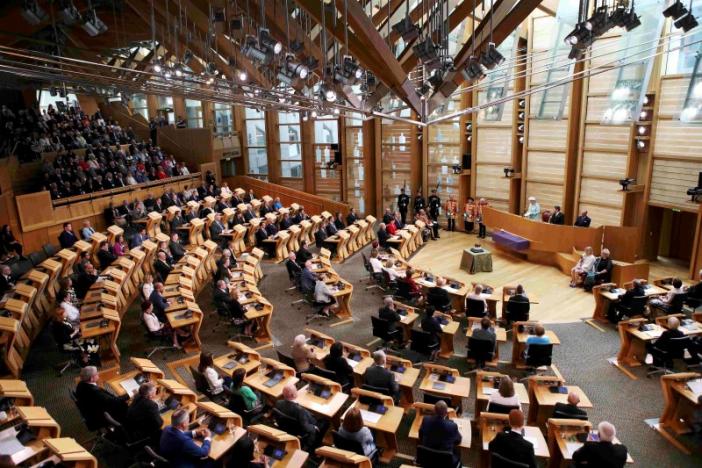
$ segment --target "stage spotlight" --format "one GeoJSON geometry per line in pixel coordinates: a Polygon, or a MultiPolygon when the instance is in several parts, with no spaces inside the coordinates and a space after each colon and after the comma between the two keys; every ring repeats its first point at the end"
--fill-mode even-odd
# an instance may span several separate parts
{"type": "Polygon", "coordinates": [[[503,55],[498,51],[494,43],[489,43],[487,51],[480,54],[480,63],[484,66],[489,70],[493,69],[497,66],[503,63],[505,59],[503,55]]]}
{"type": "Polygon", "coordinates": [[[443,82],[443,71],[440,69],[436,69],[438,70],[434,70],[428,80],[429,85],[435,88],[439,87],[443,82]]]}
{"type": "Polygon", "coordinates": [[[257,40],[254,36],[247,36],[247,37],[242,48],[242,52],[245,56],[253,61],[258,62],[262,64],[269,64],[272,60],[272,54],[267,53],[267,51],[260,47],[257,40]]]}
{"type": "Polygon", "coordinates": [[[163,67],[158,59],[153,63],[153,71],[156,73],[161,73],[163,69],[163,67]]]}
{"type": "Polygon", "coordinates": [[[363,71],[357,62],[353,57],[347,55],[343,59],[343,71],[344,77],[352,82],[361,79],[363,75],[363,71]]]}
{"type": "Polygon", "coordinates": [[[290,72],[283,68],[281,68],[277,74],[276,76],[279,82],[283,83],[287,85],[292,85],[295,79],[295,75],[291,72],[290,72]]]}
{"type": "Polygon", "coordinates": [[[592,33],[596,38],[605,32],[610,28],[608,23],[607,6],[596,8],[594,13],[585,23],[585,28],[592,33]]]}
{"type": "Polygon", "coordinates": [[[243,82],[247,81],[248,79],[248,75],[246,71],[244,70],[240,70],[238,73],[238,79],[243,82]]]}
{"type": "Polygon", "coordinates": [[[301,63],[296,61],[294,55],[288,55],[286,58],[286,69],[295,76],[299,77],[301,79],[306,79],[309,73],[309,69],[305,65],[301,63]]]}
{"type": "Polygon", "coordinates": [[[316,110],[313,110],[310,115],[311,115],[312,118],[317,118],[318,114],[316,110]]]}
{"type": "Polygon", "coordinates": [[[663,10],[663,17],[671,17],[676,20],[688,13],[687,9],[680,0],[677,0],[669,6],[663,10]]]}
{"type": "Polygon", "coordinates": [[[321,83],[319,87],[319,93],[322,98],[329,102],[333,102],[336,101],[337,95],[336,91],[332,87],[326,83],[321,83]]]}
{"type": "Polygon", "coordinates": [[[415,45],[413,49],[415,55],[423,65],[432,69],[438,68],[440,66],[439,59],[437,52],[438,47],[434,44],[430,36],[427,36],[424,40],[415,45]]]}
{"type": "Polygon", "coordinates": [[[84,30],[89,36],[94,37],[102,33],[106,32],[108,28],[103,21],[99,19],[94,9],[86,12],[86,14],[84,18],[84,22],[81,26],[84,30]]]}
{"type": "Polygon", "coordinates": [[[282,50],[282,43],[274,39],[270,34],[269,30],[263,28],[259,30],[259,42],[262,47],[264,47],[277,56],[282,50]]]}
{"type": "Polygon", "coordinates": [[[685,32],[687,32],[694,28],[698,26],[698,22],[691,12],[684,16],[683,16],[674,22],[675,27],[681,29],[685,32]]]}
{"type": "Polygon", "coordinates": [[[414,40],[418,37],[420,32],[418,27],[413,23],[409,17],[405,17],[399,22],[392,26],[392,29],[398,34],[400,34],[404,42],[408,43],[414,40]]]}
{"type": "Polygon", "coordinates": [[[61,0],[59,3],[59,15],[60,17],[66,25],[72,25],[81,22],[82,18],[80,13],[71,0],[61,0]]]}
{"type": "Polygon", "coordinates": [[[565,37],[564,41],[567,45],[576,46],[580,48],[584,48],[588,45],[592,43],[592,35],[591,31],[587,29],[584,23],[578,23],[572,32],[565,37]]]}
{"type": "MultiPolygon", "coordinates": [[[[631,11],[625,14],[624,19],[624,27],[627,31],[631,31],[641,25],[640,17],[636,13],[633,9],[631,11]]],[[[697,24],[695,20],[695,25],[697,24]]],[[[694,21],[694,16],[693,19],[694,21]]]]}
{"type": "Polygon", "coordinates": [[[183,55],[183,57],[182,61],[184,65],[188,65],[189,64],[193,57],[193,52],[191,51],[192,50],[186,49],[183,55]]]}
{"type": "Polygon", "coordinates": [[[641,150],[645,149],[646,145],[645,141],[641,140],[637,140],[637,147],[640,151],[641,150]]]}
{"type": "Polygon", "coordinates": [[[21,15],[29,24],[34,25],[38,25],[47,20],[48,20],[48,16],[46,12],[41,8],[36,0],[25,0],[24,5],[21,11],[21,15]]]}
{"type": "Polygon", "coordinates": [[[184,72],[184,66],[179,63],[175,65],[173,69],[176,77],[182,77],[184,72]]]}
{"type": "Polygon", "coordinates": [[[471,56],[468,61],[468,63],[462,71],[462,73],[465,79],[471,82],[478,81],[482,79],[486,76],[478,59],[473,56],[471,56]]]}

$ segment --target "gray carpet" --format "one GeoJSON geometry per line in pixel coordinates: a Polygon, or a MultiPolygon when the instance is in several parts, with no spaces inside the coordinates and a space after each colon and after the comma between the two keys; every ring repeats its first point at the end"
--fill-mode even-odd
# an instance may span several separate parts
{"type": "MultiPolygon", "coordinates": [[[[662,410],[661,388],[657,379],[645,379],[643,369],[634,370],[641,379],[632,381],[606,361],[617,353],[619,340],[614,328],[610,327],[603,333],[584,323],[551,325],[564,345],[554,347],[554,362],[569,383],[581,386],[595,406],[589,411],[590,419],[594,424],[606,418],[617,427],[619,437],[628,448],[638,466],[702,466],[699,442],[687,441],[696,447],[698,454],[688,457],[678,451],[645,424],[644,419],[659,417],[662,410]]],[[[22,374],[35,397],[37,405],[45,406],[61,425],[62,435],[74,437],[88,446],[91,434],[87,433],[68,394],[78,370],[69,371],[62,377],[56,378],[52,365],[62,360],[46,330],[35,341],[22,374]]],[[[369,316],[376,313],[381,301],[381,294],[379,290],[365,291],[365,274],[359,253],[341,265],[334,265],[337,272],[355,286],[351,304],[355,323],[329,328],[329,322],[316,320],[309,326],[339,339],[363,346],[373,341],[369,316]]],[[[305,328],[305,316],[310,310],[305,306],[297,308],[289,304],[299,297],[298,293],[286,291],[289,281],[283,265],[264,263],[263,268],[265,276],[258,287],[274,306],[272,325],[275,345],[288,349],[293,337],[305,328]]],[[[131,369],[129,356],[143,356],[146,348],[143,331],[137,319],[137,306],[135,303],[125,315],[118,346],[122,353],[122,370],[131,369]]],[[[207,286],[198,298],[199,305],[207,312],[201,335],[204,347],[217,355],[226,352],[227,330],[211,331],[215,321],[211,303],[211,287],[207,286]]],[[[104,445],[94,451],[102,466],[117,467],[128,466],[134,461],[121,452],[104,445]]],[[[414,444],[406,439],[413,415],[408,412],[398,433],[400,452],[412,456],[414,444]]],[[[185,354],[178,352],[154,354],[153,360],[166,371],[165,362],[182,358],[185,354]]],[[[466,466],[477,466],[478,453],[475,433],[473,447],[463,461],[466,466]]],[[[475,384],[465,405],[463,417],[473,417],[475,384]]],[[[466,372],[468,367],[462,358],[456,357],[441,362],[466,372]]],[[[465,338],[458,333],[455,344],[456,353],[465,354],[465,338]]],[[[511,355],[509,343],[500,350],[504,359],[511,355]]],[[[275,357],[275,348],[262,351],[263,356],[275,357]]],[[[397,458],[390,466],[394,467],[409,461],[397,458]]],[[[522,377],[507,366],[500,371],[522,377]]],[[[415,399],[421,402],[421,395],[415,390],[415,399]]]]}

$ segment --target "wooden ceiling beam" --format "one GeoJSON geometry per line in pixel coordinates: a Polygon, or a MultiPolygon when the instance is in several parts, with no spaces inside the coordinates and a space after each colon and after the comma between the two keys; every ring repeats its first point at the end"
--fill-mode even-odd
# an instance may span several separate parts
{"type": "Polygon", "coordinates": [[[409,2],[411,0],[389,0],[390,8],[390,15],[388,15],[388,5],[383,6],[377,13],[373,15],[372,21],[375,26],[380,29],[392,16],[405,2],[409,2]]]}

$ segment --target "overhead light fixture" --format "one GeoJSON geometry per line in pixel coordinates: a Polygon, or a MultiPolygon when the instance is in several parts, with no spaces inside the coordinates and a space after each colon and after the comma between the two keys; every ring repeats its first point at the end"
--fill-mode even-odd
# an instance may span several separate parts
{"type": "Polygon", "coordinates": [[[279,82],[283,83],[289,86],[292,85],[296,78],[294,74],[283,67],[281,67],[278,72],[276,76],[279,82]]]}
{"type": "Polygon", "coordinates": [[[511,167],[506,167],[502,169],[504,173],[506,178],[512,178],[515,172],[515,169],[511,167]]]}
{"type": "Polygon", "coordinates": [[[585,49],[581,49],[574,45],[574,46],[571,47],[571,51],[569,53],[568,58],[571,60],[582,60],[584,57],[585,53],[585,49]]]}
{"type": "Polygon", "coordinates": [[[218,23],[223,23],[225,20],[225,13],[223,8],[216,8],[213,13],[213,17],[212,18],[213,22],[218,23]]]}
{"type": "Polygon", "coordinates": [[[312,118],[317,118],[318,114],[316,110],[313,110],[310,115],[311,115],[312,118]]]}
{"type": "Polygon", "coordinates": [[[184,72],[184,68],[182,64],[178,63],[172,68],[176,77],[182,77],[184,72]]]}
{"type": "Polygon", "coordinates": [[[392,28],[396,33],[400,35],[405,43],[408,43],[413,41],[419,37],[420,31],[418,27],[414,24],[408,16],[407,16],[399,22],[392,26],[392,28]]]}
{"type": "Polygon", "coordinates": [[[83,24],[81,26],[83,29],[89,36],[94,37],[102,33],[106,32],[108,28],[103,21],[99,19],[94,9],[87,11],[84,20],[83,24]]]}
{"type": "Polygon", "coordinates": [[[333,112],[335,115],[339,115],[340,113],[340,109],[335,107],[333,110],[333,112]]]}
{"type": "Polygon", "coordinates": [[[216,66],[214,62],[207,62],[205,70],[207,74],[212,75],[217,75],[218,73],[216,66]]]}
{"type": "Polygon", "coordinates": [[[426,68],[433,69],[439,68],[440,64],[439,58],[437,52],[438,47],[433,42],[430,36],[428,36],[423,40],[421,41],[412,48],[415,55],[426,68]]]}
{"type": "Polygon", "coordinates": [[[271,52],[276,55],[282,53],[282,43],[276,40],[270,35],[270,31],[262,27],[259,31],[259,42],[260,46],[267,49],[271,52]]]}
{"type": "MultiPolygon", "coordinates": [[[[631,11],[626,13],[624,17],[623,24],[624,22],[624,28],[628,31],[630,31],[641,25],[641,21],[639,15],[638,16],[632,7],[631,11]]],[[[695,23],[693,27],[697,25],[696,21],[692,15],[689,15],[695,23]]]]}
{"type": "Polygon", "coordinates": [[[663,10],[663,16],[667,18],[671,17],[676,20],[688,13],[687,9],[680,0],[673,1],[673,3],[663,10]]]}
{"type": "Polygon", "coordinates": [[[579,23],[575,26],[574,30],[565,37],[564,41],[567,45],[576,46],[581,48],[585,48],[592,43],[592,34],[590,30],[586,28],[585,23],[579,23]]]}
{"type": "Polygon", "coordinates": [[[80,13],[71,0],[61,0],[58,7],[59,9],[59,16],[63,21],[67,25],[71,25],[76,24],[81,22],[82,18],[80,13]]]}
{"type": "Polygon", "coordinates": [[[602,6],[597,8],[593,14],[585,23],[585,28],[589,31],[597,38],[611,28],[608,15],[606,6],[602,6]]]}
{"type": "Polygon", "coordinates": [[[440,86],[443,82],[443,74],[444,76],[443,70],[439,69],[437,69],[433,71],[428,80],[428,84],[433,87],[436,88],[440,86]]]}
{"type": "Polygon", "coordinates": [[[363,71],[357,62],[353,57],[347,55],[343,57],[342,67],[342,71],[346,84],[352,84],[363,77],[363,71]]]}
{"type": "Polygon", "coordinates": [[[637,147],[640,151],[641,150],[645,149],[646,145],[645,141],[641,140],[637,140],[637,147]]]}
{"type": "Polygon", "coordinates": [[[154,61],[152,66],[155,73],[160,73],[163,71],[163,67],[160,61],[161,60],[156,59],[158,60],[154,61]]]}
{"type": "Polygon", "coordinates": [[[274,54],[269,54],[267,50],[263,49],[259,44],[257,39],[253,36],[247,36],[242,47],[242,52],[246,57],[255,62],[268,65],[272,60],[274,54]]]}
{"type": "Polygon", "coordinates": [[[478,81],[482,79],[486,76],[484,72],[480,63],[476,57],[472,56],[468,59],[468,63],[462,71],[462,73],[465,79],[471,82],[478,81]]]}
{"type": "Polygon", "coordinates": [[[303,80],[306,79],[309,73],[307,66],[302,63],[296,61],[294,55],[290,54],[286,55],[285,66],[287,71],[303,80]]]}
{"type": "Polygon", "coordinates": [[[186,49],[183,55],[183,57],[182,61],[184,65],[188,65],[189,64],[193,57],[193,52],[191,51],[192,50],[186,49]]]}
{"type": "Polygon", "coordinates": [[[503,63],[505,59],[503,55],[498,51],[496,45],[492,42],[488,44],[488,49],[480,54],[480,63],[484,66],[489,70],[493,69],[497,66],[503,63]]]}
{"type": "Polygon", "coordinates": [[[21,15],[29,24],[34,25],[38,25],[43,22],[48,20],[48,16],[46,12],[40,7],[37,0],[25,0],[23,7],[21,11],[21,15]]]}
{"type": "Polygon", "coordinates": [[[164,78],[169,79],[170,79],[172,75],[170,70],[169,69],[165,69],[164,76],[164,78]]]}
{"type": "Polygon", "coordinates": [[[687,32],[693,29],[698,26],[698,22],[692,13],[693,12],[689,12],[688,14],[683,16],[674,22],[675,27],[681,29],[685,32],[687,32]]]}
{"type": "Polygon", "coordinates": [[[320,94],[322,98],[329,102],[334,102],[337,98],[337,94],[335,90],[329,85],[325,83],[321,83],[319,89],[320,94]]]}
{"type": "Polygon", "coordinates": [[[240,70],[238,73],[238,79],[243,82],[247,81],[248,79],[248,75],[246,71],[244,70],[240,70]]]}

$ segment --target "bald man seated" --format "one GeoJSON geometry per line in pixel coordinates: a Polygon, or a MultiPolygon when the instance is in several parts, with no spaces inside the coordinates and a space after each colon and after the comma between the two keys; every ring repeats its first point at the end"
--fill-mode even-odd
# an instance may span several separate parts
{"type": "Polygon", "coordinates": [[[672,359],[667,353],[673,349],[673,344],[672,339],[684,337],[684,333],[678,329],[680,324],[678,317],[669,317],[667,321],[667,328],[655,342],[650,342],[646,343],[646,348],[648,353],[652,354],[654,367],[664,365],[667,367],[672,367],[672,359]],[[664,356],[667,359],[664,363],[664,356]]]}
{"type": "Polygon", "coordinates": [[[502,432],[498,433],[495,437],[489,444],[488,449],[490,453],[498,454],[502,457],[513,462],[524,464],[532,468],[536,468],[536,462],[534,448],[531,442],[527,441],[524,437],[524,415],[522,411],[517,409],[512,409],[509,414],[509,424],[502,432]]]}
{"type": "Polygon", "coordinates": [[[555,404],[552,418],[570,419],[587,419],[587,414],[585,411],[578,407],[580,400],[579,396],[573,392],[569,392],[567,399],[567,403],[562,403],[560,402],[555,404]]]}
{"type": "Polygon", "coordinates": [[[460,451],[459,444],[461,443],[462,437],[455,422],[448,418],[448,408],[446,402],[440,400],[434,406],[434,414],[425,416],[419,430],[419,444],[438,451],[453,452],[453,460],[455,466],[460,460],[460,451]]]}
{"type": "Polygon", "coordinates": [[[628,452],[626,447],[619,443],[613,443],[616,436],[616,429],[611,423],[604,421],[598,425],[598,441],[587,441],[577,450],[573,454],[573,459],[574,465],[578,467],[582,466],[604,468],[621,468],[625,466],[628,452]]]}
{"type": "Polygon", "coordinates": [[[296,436],[300,436],[302,440],[302,448],[309,452],[313,452],[316,448],[320,446],[329,426],[328,421],[323,419],[317,419],[306,409],[296,402],[298,394],[296,388],[292,383],[283,388],[283,399],[277,401],[275,405],[275,409],[290,418],[296,421],[300,431],[296,436]]]}

